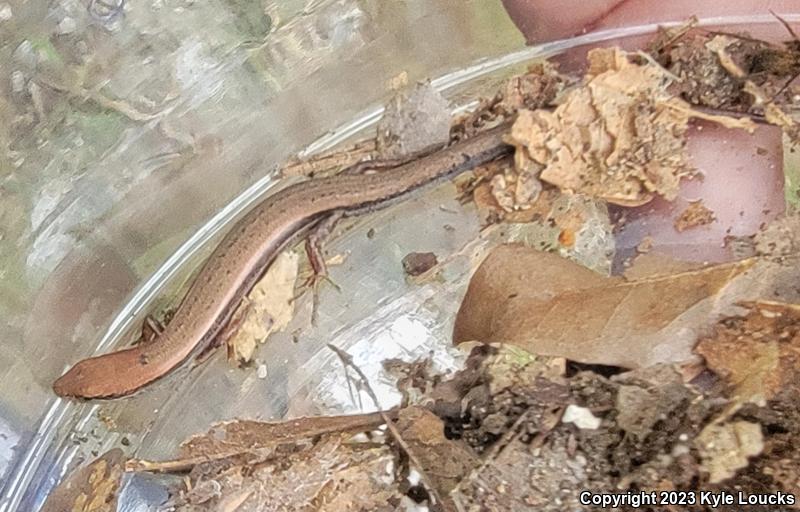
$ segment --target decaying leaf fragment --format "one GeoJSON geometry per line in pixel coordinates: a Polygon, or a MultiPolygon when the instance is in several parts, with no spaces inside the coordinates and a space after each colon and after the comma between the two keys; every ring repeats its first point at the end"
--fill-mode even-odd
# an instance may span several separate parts
{"type": "Polygon", "coordinates": [[[113,512],[117,510],[117,495],[122,474],[123,452],[117,448],[107,452],[88,465],[73,472],[50,494],[42,507],[40,512],[113,512]]]}
{"type": "Polygon", "coordinates": [[[749,458],[760,454],[764,447],[764,440],[760,425],[744,421],[736,421],[720,425],[713,423],[709,424],[694,441],[703,459],[703,468],[709,475],[709,482],[713,484],[721,482],[735,475],[737,470],[747,467],[749,458]]]}
{"type": "Polygon", "coordinates": [[[733,38],[726,35],[716,35],[704,45],[710,51],[716,54],[720,64],[729,74],[735,78],[740,79],[744,78],[746,74],[726,50],[726,48],[737,41],[733,38]]]}
{"type": "Polygon", "coordinates": [[[707,318],[713,301],[708,300],[724,288],[732,279],[752,265],[753,259],[667,275],[653,276],[630,281],[617,277],[602,277],[568,260],[523,246],[505,245],[493,250],[473,276],[456,318],[453,338],[455,343],[474,340],[486,342],[514,344],[533,354],[558,356],[580,362],[636,368],[662,363],[685,361],[693,357],[691,350],[696,340],[696,322],[707,318]]]}
{"type": "Polygon", "coordinates": [[[556,66],[547,61],[532,64],[524,74],[512,77],[503,86],[493,97],[480,100],[477,108],[456,118],[451,129],[451,139],[458,140],[474,135],[489,126],[515,115],[517,111],[524,108],[531,109],[543,108],[553,103],[564,87],[571,79],[557,71],[556,66]]]}
{"type": "Polygon", "coordinates": [[[264,422],[248,420],[236,420],[215,425],[207,434],[193,436],[182,445],[180,459],[160,462],[133,460],[126,464],[126,471],[188,472],[185,486],[173,493],[173,506],[175,510],[190,512],[228,510],[241,512],[267,510],[331,510],[395,510],[388,505],[399,503],[400,495],[392,471],[394,455],[388,446],[377,442],[361,442],[354,439],[355,434],[374,431],[383,424],[384,418],[397,416],[394,411],[380,413],[340,416],[300,418],[281,422],[264,422]]]}
{"type": "Polygon", "coordinates": [[[705,358],[707,366],[725,379],[733,388],[731,395],[737,402],[744,403],[748,402],[761,403],[772,398],[787,386],[792,385],[797,381],[800,365],[800,306],[775,302],[760,301],[741,303],[749,309],[746,316],[727,318],[719,322],[713,335],[700,341],[694,350],[705,358]]]}
{"type": "Polygon", "coordinates": [[[412,406],[402,410],[399,415],[397,428],[403,439],[408,450],[413,453],[415,460],[419,461],[422,466],[416,470],[427,473],[428,479],[436,489],[440,496],[446,496],[458,485],[464,475],[479,465],[480,461],[473,451],[461,441],[446,439],[443,421],[434,414],[426,409],[416,406],[412,406]]]}
{"type": "MultiPolygon", "coordinates": [[[[769,93],[761,86],[754,82],[755,77],[745,72],[728,51],[729,47],[734,47],[739,42],[731,36],[717,35],[706,43],[706,47],[716,55],[721,66],[733,77],[743,83],[742,90],[752,98],[752,108],[762,110],[766,121],[781,128],[795,144],[798,140],[799,129],[796,122],[775,102],[774,95],[769,93]]],[[[791,53],[784,49],[777,52],[767,47],[761,49],[758,55],[751,58],[752,62],[762,62],[756,68],[766,65],[766,61],[772,61],[774,66],[778,63],[773,59],[780,54],[787,55],[791,53]]],[[[780,65],[775,69],[769,69],[770,74],[779,71],[780,65]]],[[[794,76],[794,70],[789,73],[794,76]]],[[[788,59],[792,61],[797,57],[788,59]]]]}
{"type": "Polygon", "coordinates": [[[235,334],[228,342],[230,359],[242,363],[251,361],[258,342],[263,342],[271,333],[282,330],[291,320],[294,312],[294,290],[298,271],[299,255],[294,251],[283,251],[276,259],[267,272],[248,295],[240,310],[244,316],[235,334]]]}
{"type": "MultiPolygon", "coordinates": [[[[299,444],[320,436],[350,434],[375,430],[384,423],[383,416],[378,412],[365,414],[337,416],[305,417],[277,422],[268,422],[252,420],[236,420],[213,425],[208,433],[192,436],[181,445],[180,455],[178,459],[159,462],[131,458],[126,464],[126,471],[172,472],[185,470],[214,461],[242,456],[257,456],[262,457],[282,445],[299,444]]],[[[395,413],[390,411],[388,415],[393,418],[395,413]]]]}
{"type": "Polygon", "coordinates": [[[557,190],[552,187],[541,189],[538,179],[534,175],[535,182],[531,181],[533,188],[527,187],[523,180],[517,179],[521,176],[509,160],[501,160],[476,169],[475,174],[477,179],[473,182],[472,197],[484,225],[503,221],[512,223],[517,222],[523,223],[541,220],[547,217],[552,209],[553,203],[560,195],[557,190]],[[518,193],[517,186],[523,187],[518,193]]]}
{"type": "Polygon", "coordinates": [[[675,229],[680,232],[700,226],[707,225],[713,223],[716,219],[713,211],[708,208],[700,201],[695,201],[690,203],[676,219],[674,223],[675,229]]]}
{"type": "Polygon", "coordinates": [[[522,172],[539,178],[564,190],[585,194],[624,206],[637,206],[649,202],[656,193],[670,201],[677,196],[679,181],[693,172],[684,149],[689,118],[696,116],[753,131],[755,126],[751,121],[705,115],[692,110],[688,104],[670,93],[667,86],[671,77],[662,67],[650,63],[634,64],[626,53],[617,48],[591,50],[588,55],[589,69],[584,84],[566,93],[560,105],[552,112],[544,110],[521,110],[510,134],[510,142],[516,146],[515,165],[522,172]]]}
{"type": "Polygon", "coordinates": [[[388,446],[373,443],[351,444],[346,441],[349,436],[328,435],[315,442],[277,453],[273,457],[222,461],[196,467],[189,476],[187,488],[178,494],[173,504],[174,510],[182,512],[219,511],[253,512],[267,510],[357,511],[362,510],[390,511],[395,509],[400,500],[400,494],[395,486],[391,472],[393,455],[388,446]],[[218,492],[195,492],[208,484],[218,492]]]}

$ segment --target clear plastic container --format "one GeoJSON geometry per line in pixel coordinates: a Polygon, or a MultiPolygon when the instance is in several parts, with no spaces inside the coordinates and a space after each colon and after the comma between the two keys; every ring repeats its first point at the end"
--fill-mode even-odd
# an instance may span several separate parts
{"type": "MultiPolygon", "coordinates": [[[[477,250],[491,242],[481,238],[473,207],[458,205],[452,185],[445,185],[392,208],[355,221],[328,245],[329,252],[347,254],[344,263],[329,270],[342,291],[323,287],[317,326],[309,325],[309,301],[302,301],[291,325],[259,347],[256,358],[267,366],[265,379],[253,369],[232,369],[221,352],[194,369],[184,367],[130,398],[84,403],[59,399],[51,392],[52,381],[77,359],[131,342],[147,312],[164,305],[231,222],[270,191],[278,166],[299,151],[311,153],[366,134],[380,114],[380,106],[391,94],[389,83],[403,71],[411,82],[431,78],[458,109],[531,61],[575,48],[614,43],[654,32],[655,25],[626,27],[528,48],[498,1],[447,1],[367,2],[354,0],[265,2],[254,9],[235,2],[132,2],[121,11],[88,12],[83,2],[52,3],[35,0],[11,6],[12,17],[0,23],[2,67],[10,76],[10,145],[0,187],[0,316],[4,321],[0,343],[0,512],[34,511],[68,469],[116,445],[141,458],[167,458],[185,436],[206,430],[212,422],[241,417],[262,419],[375,409],[367,397],[353,397],[339,360],[325,345],[330,342],[348,351],[372,380],[384,408],[398,398],[381,372],[381,360],[394,357],[412,359],[430,354],[441,368],[454,368],[461,354],[448,346],[452,320],[477,250]],[[446,261],[439,281],[409,282],[399,261],[410,251],[432,251],[446,261]]],[[[165,497],[162,489],[144,476],[128,478],[120,509],[141,510],[165,497]]],[[[766,13],[763,17],[702,20],[703,24],[776,24],[766,13]]]]}

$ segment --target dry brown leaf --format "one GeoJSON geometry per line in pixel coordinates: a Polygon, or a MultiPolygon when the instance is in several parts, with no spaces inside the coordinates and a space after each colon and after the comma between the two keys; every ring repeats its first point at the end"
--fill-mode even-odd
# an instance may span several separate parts
{"type": "Polygon", "coordinates": [[[721,290],[735,277],[753,264],[753,259],[669,275],[649,277],[634,281],[602,277],[568,260],[520,246],[501,246],[493,251],[474,274],[457,316],[453,336],[455,344],[471,340],[514,344],[533,354],[557,356],[586,363],[615,365],[634,368],[691,359],[695,325],[686,325],[680,317],[697,306],[710,309],[709,299],[721,290]]]}
{"type": "MultiPolygon", "coordinates": [[[[281,446],[307,446],[312,444],[313,439],[322,436],[342,435],[375,430],[383,424],[383,417],[380,412],[368,414],[321,417],[307,417],[279,422],[266,422],[251,420],[235,420],[214,425],[208,433],[194,436],[185,441],[181,446],[180,454],[177,459],[164,461],[153,461],[142,459],[131,459],[125,463],[125,470],[131,472],[145,472],[168,473],[183,472],[202,465],[227,459],[244,458],[266,458],[281,446]]],[[[386,413],[393,418],[397,415],[393,410],[386,413]]]]}
{"type": "Polygon", "coordinates": [[[228,342],[230,359],[242,363],[251,361],[258,342],[262,342],[272,333],[282,330],[291,321],[294,311],[294,289],[298,271],[299,254],[294,251],[283,251],[276,259],[264,276],[247,296],[246,303],[242,306],[244,315],[240,326],[228,342]]]}
{"type": "Polygon", "coordinates": [[[301,418],[279,422],[237,420],[216,425],[206,434],[192,437],[181,446],[181,458],[173,461],[157,462],[134,460],[125,466],[127,471],[188,472],[185,489],[173,494],[175,510],[189,512],[230,510],[240,512],[268,510],[317,510],[322,511],[395,510],[386,507],[388,501],[399,502],[400,496],[392,470],[395,455],[388,446],[374,440],[360,441],[353,434],[373,431],[382,425],[385,417],[396,418],[396,411],[343,416],[301,418]]]}
{"type": "Polygon", "coordinates": [[[74,471],[50,494],[42,507],[40,512],[112,512],[117,510],[117,495],[122,474],[123,452],[117,448],[107,452],[88,465],[74,471]]]}
{"type": "Polygon", "coordinates": [[[743,317],[726,318],[718,324],[713,335],[700,341],[694,351],[704,357],[709,368],[722,376],[733,388],[733,398],[738,403],[752,402],[761,403],[772,398],[788,385],[796,382],[800,360],[800,305],[760,301],[742,304],[751,310],[743,317]]]}
{"type": "Polygon", "coordinates": [[[493,334],[492,324],[495,318],[503,314],[502,307],[509,299],[519,299],[529,301],[545,300],[554,294],[562,291],[602,285],[606,281],[603,276],[585,268],[571,263],[555,254],[540,252],[520,244],[500,245],[493,250],[477,269],[471,280],[469,288],[456,317],[453,338],[455,343],[474,341],[490,342],[493,334]]]}
{"type": "Polygon", "coordinates": [[[406,448],[423,467],[416,468],[419,472],[424,472],[437,491],[439,496],[446,496],[458,485],[465,475],[480,464],[480,460],[467,445],[460,441],[447,439],[445,435],[443,421],[433,413],[422,407],[414,406],[400,410],[397,427],[405,443],[406,448]]]}
{"type": "MultiPolygon", "coordinates": [[[[337,416],[307,417],[277,422],[267,422],[252,420],[235,420],[214,425],[208,433],[192,436],[181,445],[180,455],[178,459],[160,462],[137,459],[132,459],[126,463],[126,471],[176,472],[184,471],[202,463],[275,448],[278,444],[292,444],[326,435],[363,432],[374,430],[384,423],[380,412],[366,414],[337,416]]],[[[395,413],[390,410],[389,416],[394,417],[395,413]]]]}
{"type": "Polygon", "coordinates": [[[693,262],[678,260],[666,254],[655,252],[645,252],[637,255],[633,261],[631,266],[625,270],[623,274],[626,280],[631,281],[648,277],[667,274],[674,274],[694,270],[702,269],[704,265],[700,262],[693,262]]]}

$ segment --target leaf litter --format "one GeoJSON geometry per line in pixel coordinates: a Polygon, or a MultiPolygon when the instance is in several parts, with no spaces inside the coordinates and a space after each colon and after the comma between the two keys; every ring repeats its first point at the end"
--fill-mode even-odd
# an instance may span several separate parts
{"type": "Polygon", "coordinates": [[[588,55],[588,71],[583,84],[567,92],[555,110],[521,110],[510,134],[510,140],[516,147],[515,164],[521,173],[533,175],[561,189],[584,194],[623,206],[639,206],[648,202],[657,194],[671,201],[677,196],[679,180],[692,174],[685,147],[689,119],[694,116],[751,131],[756,127],[751,120],[709,115],[693,111],[689,104],[672,94],[667,87],[671,78],[662,67],[648,63],[640,64],[632,62],[632,56],[618,49],[592,49],[588,55]]]}
{"type": "MultiPolygon", "coordinates": [[[[437,510],[562,510],[581,506],[579,492],[691,490],[793,493],[800,471],[800,456],[792,441],[800,431],[800,419],[794,347],[800,306],[774,302],[740,303],[747,313],[720,319],[696,349],[705,362],[660,364],[630,370],[573,361],[567,357],[535,354],[511,344],[474,344],[464,369],[451,376],[435,375],[427,361],[391,363],[405,397],[400,409],[354,416],[306,418],[272,423],[235,419],[183,443],[178,460],[157,462],[129,460],[127,470],[177,473],[186,476],[172,486],[172,510],[413,510],[413,498],[437,510]],[[780,344],[779,356],[757,360],[760,346],[780,344]],[[414,473],[425,474],[425,484],[415,481],[414,473]],[[393,424],[394,434],[387,432],[384,417],[393,424]],[[432,493],[440,498],[430,504],[432,493]]],[[[593,278],[579,271],[555,278],[566,290],[593,278]]],[[[597,283],[611,279],[594,273],[597,283]]],[[[516,258],[525,269],[523,254],[516,258]]]]}
{"type": "MultiPolygon", "coordinates": [[[[175,459],[163,461],[127,460],[125,470],[184,475],[172,484],[171,510],[312,510],[558,510],[582,508],[578,493],[698,490],[800,495],[800,453],[794,447],[800,427],[796,337],[800,292],[796,289],[799,219],[788,215],[768,226],[752,240],[753,258],[719,265],[690,265],[643,253],[624,278],[596,272],[558,256],[517,245],[501,245],[485,259],[473,277],[455,323],[454,341],[471,350],[463,369],[451,375],[436,375],[428,360],[390,364],[404,398],[399,408],[361,415],[307,418],[276,422],[233,420],[186,441],[175,459]]],[[[647,54],[608,49],[590,51],[587,76],[577,79],[560,74],[552,64],[538,65],[507,83],[505,89],[450,125],[450,140],[466,137],[518,115],[508,139],[518,148],[514,161],[501,161],[477,170],[461,189],[474,198],[483,221],[554,224],[561,249],[579,245],[594,204],[641,205],[655,197],[674,198],[679,180],[694,176],[685,154],[686,129],[691,116],[746,130],[754,128],[749,118],[725,116],[720,110],[750,114],[794,134],[794,120],[785,112],[795,90],[783,83],[798,67],[797,44],[774,46],[739,35],[703,33],[691,24],[661,33],[647,54]],[[564,197],[582,199],[559,208],[564,197]]],[[[382,141],[361,141],[351,150],[290,163],[285,173],[321,175],[378,155],[378,150],[403,137],[384,134],[382,141]]],[[[672,510],[627,502],[619,510],[672,510]]],[[[348,355],[334,348],[345,365],[354,366],[348,355]]],[[[371,389],[366,377],[356,369],[363,388],[371,389]]],[[[280,280],[294,281],[295,269],[280,280]]]]}
{"type": "Polygon", "coordinates": [[[679,214],[674,223],[675,230],[679,232],[713,223],[716,219],[714,212],[704,205],[699,201],[689,202],[689,205],[679,214]]]}

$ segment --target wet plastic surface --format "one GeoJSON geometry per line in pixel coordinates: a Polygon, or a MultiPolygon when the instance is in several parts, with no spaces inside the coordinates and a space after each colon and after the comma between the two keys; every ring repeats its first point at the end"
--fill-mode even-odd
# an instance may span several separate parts
{"type": "MultiPolygon", "coordinates": [[[[324,345],[331,342],[347,351],[372,380],[384,408],[397,399],[380,374],[382,360],[393,357],[413,360],[435,349],[438,366],[452,368],[460,353],[447,347],[453,316],[475,257],[484,244],[473,209],[458,204],[451,184],[350,224],[327,246],[330,254],[347,253],[343,264],[331,268],[331,277],[342,289],[323,288],[318,325],[309,326],[310,304],[305,300],[285,333],[273,335],[255,356],[268,367],[265,379],[252,369],[232,369],[220,353],[198,368],[183,368],[127,400],[80,403],[56,399],[49,386],[76,359],[128,342],[146,313],[180,284],[223,228],[272,186],[275,167],[302,148],[312,151],[348,139],[376,120],[390,80],[404,70],[412,81],[430,78],[458,105],[477,91],[490,90],[491,77],[506,74],[527,60],[582,43],[653,31],[644,26],[528,50],[498,3],[478,1],[367,2],[354,0],[264,3],[265,17],[234,2],[131,3],[110,19],[90,14],[83,3],[28,2],[12,10],[13,32],[1,32],[12,86],[6,101],[18,124],[7,134],[14,150],[4,172],[0,213],[0,316],[4,320],[0,358],[0,511],[35,510],[69,465],[123,443],[128,454],[162,459],[188,434],[205,430],[211,422],[238,417],[265,418],[375,409],[367,397],[352,391],[339,361],[324,345]],[[415,284],[406,280],[399,260],[409,252],[433,252],[447,261],[440,279],[415,284]]],[[[139,476],[126,488],[123,503],[159,502],[162,490],[139,476]]]]}

